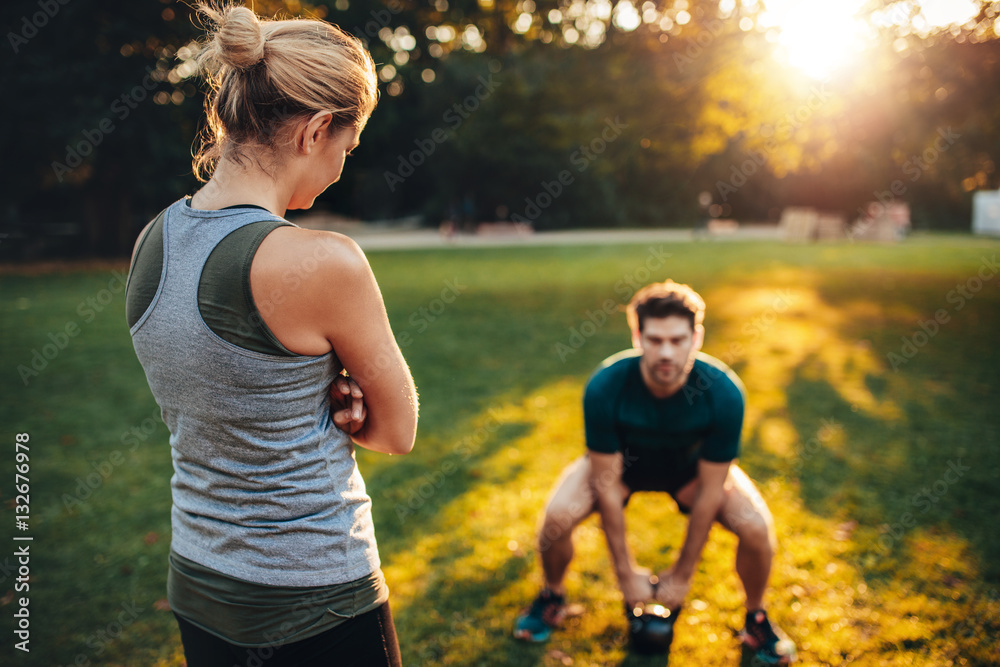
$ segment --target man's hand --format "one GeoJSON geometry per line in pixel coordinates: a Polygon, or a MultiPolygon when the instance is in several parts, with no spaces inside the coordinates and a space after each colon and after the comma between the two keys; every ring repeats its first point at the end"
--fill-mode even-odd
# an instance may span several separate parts
{"type": "Polygon", "coordinates": [[[676,565],[659,573],[658,577],[659,581],[655,589],[655,599],[669,609],[676,609],[682,606],[687,596],[691,586],[691,577],[677,573],[676,565]]]}
{"type": "Polygon", "coordinates": [[[359,385],[352,379],[341,374],[333,382],[330,389],[331,411],[334,424],[340,429],[349,435],[355,434],[364,427],[367,416],[367,409],[363,400],[363,393],[359,385]]]}
{"type": "Polygon", "coordinates": [[[633,569],[630,573],[620,578],[619,585],[624,598],[626,610],[630,612],[637,606],[652,599],[654,594],[654,588],[650,579],[651,571],[645,568],[639,567],[633,569]]]}

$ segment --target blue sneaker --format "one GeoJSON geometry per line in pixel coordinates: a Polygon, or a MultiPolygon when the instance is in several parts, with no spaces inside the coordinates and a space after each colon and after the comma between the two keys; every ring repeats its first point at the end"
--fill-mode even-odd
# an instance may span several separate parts
{"type": "Polygon", "coordinates": [[[549,639],[553,629],[561,624],[566,615],[565,597],[545,588],[536,598],[528,609],[517,620],[513,634],[515,638],[531,642],[543,642],[549,639]]]}
{"type": "Polygon", "coordinates": [[[745,629],[740,633],[740,638],[745,645],[755,652],[753,665],[787,665],[797,660],[795,644],[781,633],[776,627],[771,624],[764,609],[747,613],[745,629]]]}

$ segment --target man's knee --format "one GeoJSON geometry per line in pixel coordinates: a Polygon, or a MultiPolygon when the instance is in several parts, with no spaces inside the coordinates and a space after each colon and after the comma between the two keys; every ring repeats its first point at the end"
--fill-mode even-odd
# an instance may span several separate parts
{"type": "Polygon", "coordinates": [[[540,538],[551,542],[561,539],[570,535],[575,527],[594,510],[593,503],[580,498],[565,499],[561,502],[552,502],[546,509],[540,532],[540,538]]]}
{"type": "Polygon", "coordinates": [[[740,542],[756,550],[774,552],[776,548],[776,538],[773,526],[768,517],[757,512],[753,512],[741,517],[730,518],[730,523],[740,542]]]}
{"type": "Polygon", "coordinates": [[[539,544],[549,544],[558,541],[571,534],[574,524],[573,516],[570,512],[563,508],[549,508],[545,514],[539,534],[539,544]]]}

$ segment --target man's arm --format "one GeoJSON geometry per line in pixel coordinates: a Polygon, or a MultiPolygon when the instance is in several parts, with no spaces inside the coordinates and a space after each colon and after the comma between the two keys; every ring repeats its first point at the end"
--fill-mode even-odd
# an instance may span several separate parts
{"type": "Polygon", "coordinates": [[[679,556],[672,567],[660,573],[660,583],[657,589],[658,599],[669,608],[673,609],[681,606],[688,592],[712,525],[721,509],[725,495],[725,485],[731,462],[717,463],[700,459],[698,466],[698,489],[691,509],[686,537],[679,556]]]}
{"type": "Polygon", "coordinates": [[[649,580],[649,572],[635,565],[627,545],[625,530],[624,507],[627,491],[622,481],[623,457],[620,452],[609,454],[590,451],[591,483],[618,581],[628,609],[652,597],[653,590],[649,580]]]}

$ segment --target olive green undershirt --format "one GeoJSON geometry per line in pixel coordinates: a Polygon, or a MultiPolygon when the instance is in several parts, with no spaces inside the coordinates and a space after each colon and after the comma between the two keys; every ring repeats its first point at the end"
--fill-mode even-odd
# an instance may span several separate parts
{"type": "MultiPolygon", "coordinates": [[[[250,286],[250,271],[254,255],[266,236],[275,229],[292,223],[269,220],[262,220],[239,228],[224,238],[211,253],[205,264],[199,281],[198,300],[200,313],[207,326],[217,335],[231,343],[245,349],[278,356],[298,356],[279,342],[264,322],[255,305],[250,286]],[[238,274],[239,280],[232,279],[238,274]]],[[[153,301],[160,282],[163,263],[162,213],[155,220],[141,240],[130,270],[126,299],[126,314],[129,327],[134,326],[153,301]]],[[[261,208],[254,205],[228,207],[222,210],[241,208],[261,208]]]]}
{"type": "Polygon", "coordinates": [[[270,586],[247,582],[221,574],[183,557],[171,551],[168,575],[168,600],[173,611],[192,623],[234,645],[249,647],[285,644],[303,640],[331,629],[349,619],[375,609],[388,600],[388,592],[381,570],[355,581],[328,586],[301,588],[270,586]]]}

